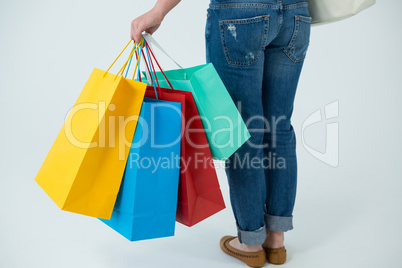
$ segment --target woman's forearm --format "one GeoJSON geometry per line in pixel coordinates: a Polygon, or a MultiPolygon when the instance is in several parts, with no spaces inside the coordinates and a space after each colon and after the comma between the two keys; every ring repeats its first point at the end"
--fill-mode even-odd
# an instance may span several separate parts
{"type": "Polygon", "coordinates": [[[167,13],[171,11],[181,0],[158,0],[153,9],[154,9],[163,17],[165,17],[167,13]]]}
{"type": "Polygon", "coordinates": [[[138,44],[140,41],[142,32],[145,31],[151,34],[155,32],[159,27],[162,21],[169,11],[170,12],[181,0],[158,0],[154,7],[146,13],[135,19],[131,23],[131,39],[135,40],[138,44]]]}

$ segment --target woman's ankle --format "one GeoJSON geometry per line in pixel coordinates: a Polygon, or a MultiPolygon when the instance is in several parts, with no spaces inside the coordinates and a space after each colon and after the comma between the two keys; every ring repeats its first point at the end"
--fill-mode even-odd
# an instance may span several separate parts
{"type": "Polygon", "coordinates": [[[259,251],[263,249],[262,245],[252,246],[251,246],[244,244],[240,243],[240,241],[236,238],[229,242],[230,245],[235,248],[242,251],[249,252],[255,252],[259,251]]]}
{"type": "Polygon", "coordinates": [[[272,248],[270,249],[276,248],[280,248],[284,246],[284,232],[277,232],[269,230],[267,230],[267,237],[263,245],[264,248],[272,248]]]}

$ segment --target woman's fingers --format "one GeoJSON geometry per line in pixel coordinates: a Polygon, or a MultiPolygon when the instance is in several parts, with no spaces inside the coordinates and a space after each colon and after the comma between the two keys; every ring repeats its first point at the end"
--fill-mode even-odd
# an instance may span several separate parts
{"type": "Polygon", "coordinates": [[[141,39],[141,35],[143,31],[144,30],[138,30],[141,28],[137,28],[137,30],[135,30],[134,39],[136,43],[140,43],[141,39]]]}
{"type": "Polygon", "coordinates": [[[141,39],[141,35],[142,31],[140,26],[137,20],[139,19],[136,19],[132,21],[131,26],[131,33],[130,35],[131,39],[138,43],[140,40],[141,39]]]}
{"type": "Polygon", "coordinates": [[[159,28],[160,24],[157,25],[152,27],[151,27],[146,30],[149,34],[152,34],[159,28]]]}

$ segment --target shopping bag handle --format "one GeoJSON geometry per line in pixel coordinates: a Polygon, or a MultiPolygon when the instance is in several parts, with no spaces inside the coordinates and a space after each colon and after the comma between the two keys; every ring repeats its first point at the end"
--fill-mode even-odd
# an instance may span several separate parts
{"type": "MultiPolygon", "coordinates": [[[[154,86],[155,82],[155,81],[151,73],[151,64],[149,58],[147,62],[147,58],[144,52],[145,51],[140,51],[142,52],[141,56],[145,59],[144,60],[146,67],[145,73],[147,81],[148,81],[151,86],[154,86]]],[[[159,82],[158,84],[158,89],[159,87],[159,82]]],[[[146,48],[146,43],[145,46],[146,48]]]]}
{"type": "MultiPolygon", "coordinates": [[[[146,46],[147,46],[154,60],[158,67],[171,89],[173,89],[173,88],[170,82],[165,74],[163,70],[159,64],[155,56],[154,55],[150,46],[149,47],[147,42],[146,41],[146,46]]],[[[156,79],[158,82],[157,78],[156,73],[154,68],[153,70],[155,74],[156,79]]],[[[151,62],[152,64],[152,61],[151,62]]],[[[153,65],[152,66],[153,68],[153,65]]],[[[159,87],[159,84],[158,85],[159,87]]]]}
{"type": "MultiPolygon", "coordinates": [[[[159,88],[159,92],[162,96],[160,86],[157,78],[156,75],[155,69],[151,60],[151,59],[148,46],[147,45],[146,40],[145,43],[145,49],[147,53],[147,58],[149,63],[149,67],[146,60],[144,60],[146,64],[147,68],[148,71],[151,77],[153,83],[152,84],[154,88],[156,96],[157,100],[158,98],[157,91],[155,85],[155,80],[156,82],[158,90],[159,88]],[[152,75],[152,71],[149,69],[152,68],[153,72],[153,74],[152,75]]],[[[145,59],[144,51],[143,54],[143,55],[145,59]]]]}
{"type": "MultiPolygon", "coordinates": [[[[123,74],[124,70],[128,63],[131,57],[134,53],[135,50],[140,46],[141,42],[136,46],[136,44],[134,41],[134,46],[128,58],[125,63],[120,69],[118,73],[116,74],[115,78],[115,80],[118,75],[123,74]]],[[[128,46],[132,41],[133,40],[130,40],[117,57],[110,66],[105,72],[103,76],[104,77],[109,71],[115,63],[120,57],[124,51],[125,51],[128,46]]]]}
{"type": "MultiPolygon", "coordinates": [[[[137,57],[137,51],[142,49],[144,45],[144,41],[145,42],[143,38],[141,38],[140,45],[136,47],[134,52],[133,54],[132,52],[130,58],[126,72],[127,73],[123,76],[126,78],[129,70],[130,68],[131,62],[135,52],[136,58],[136,64],[133,73],[132,80],[136,79],[135,78],[135,75],[137,70],[137,66],[139,69],[140,63],[140,58],[137,57]]],[[[139,80],[141,83],[141,78],[139,75],[139,80]]],[[[140,71],[138,74],[140,75],[140,71]]]]}
{"type": "MultiPolygon", "coordinates": [[[[141,49],[140,48],[138,55],[136,50],[135,54],[137,58],[137,61],[138,63],[141,57],[145,59],[144,60],[146,67],[146,74],[148,82],[154,87],[155,95],[157,100],[159,100],[159,98],[158,93],[154,82],[156,79],[157,85],[158,83],[159,95],[162,95],[162,93],[160,89],[159,84],[156,78],[153,77],[151,70],[150,72],[150,67],[153,68],[153,65],[151,61],[149,60],[151,60],[148,49],[146,45],[146,41],[144,39],[145,49],[147,53],[147,57],[146,57],[142,46],[141,49]],[[149,67],[148,64],[149,61],[149,67]]],[[[140,69],[138,75],[139,75],[139,79],[141,82],[141,78],[140,69]]],[[[155,72],[154,75],[156,76],[155,72]]],[[[133,78],[134,80],[134,75],[133,78]]]]}
{"type": "Polygon", "coordinates": [[[127,65],[131,59],[134,54],[135,51],[141,46],[142,40],[141,40],[139,44],[136,47],[134,42],[134,46],[130,53],[130,54],[124,65],[123,65],[117,74],[116,73],[115,80],[118,75],[123,75],[125,69],[127,65]]]}
{"type": "MultiPolygon", "coordinates": [[[[123,73],[128,61],[128,65],[126,73],[124,77],[126,78],[131,64],[132,58],[135,56],[137,60],[135,66],[132,80],[134,80],[135,75],[137,71],[137,66],[138,68],[138,76],[141,83],[140,63],[141,56],[141,54],[144,59],[144,61],[147,66],[147,70],[149,71],[148,65],[144,54],[143,49],[145,41],[145,39],[141,37],[141,39],[140,43],[137,47],[133,47],[133,50],[132,50],[128,59],[123,67],[122,66],[121,74],[123,74],[123,73]]],[[[159,100],[158,91],[157,93],[156,88],[154,85],[156,99],[159,100]]],[[[147,78],[152,82],[154,78],[151,73],[151,78],[147,78]]],[[[148,50],[147,51],[148,60],[150,60],[150,58],[148,50]]],[[[159,82],[158,84],[158,89],[159,87],[159,82]]],[[[144,48],[147,49],[147,47],[144,48]]],[[[152,67],[153,69],[153,64],[152,67]]]]}
{"type": "MultiPolygon", "coordinates": [[[[126,74],[124,76],[126,79],[129,70],[130,68],[131,62],[134,55],[134,53],[136,53],[139,48],[140,50],[144,43],[144,39],[142,37],[139,45],[133,47],[133,48],[130,54],[129,59],[130,60],[127,60],[125,65],[123,66],[121,71],[119,71],[121,75],[123,75],[125,68],[127,67],[126,74]],[[128,61],[128,67],[127,64],[127,63],[128,61]]],[[[133,78],[132,79],[134,80],[135,75],[137,68],[139,64],[139,59],[137,59],[133,74],[133,78]]]]}
{"type": "MultiPolygon", "coordinates": [[[[162,95],[162,91],[157,77],[154,65],[152,60],[151,55],[153,56],[153,53],[148,45],[146,41],[144,41],[145,45],[145,50],[147,54],[147,58],[145,55],[144,51],[142,51],[142,56],[146,65],[146,70],[145,74],[148,81],[150,85],[154,87],[155,91],[156,96],[157,94],[157,90],[155,89],[158,88],[159,94],[162,95]],[[157,86],[158,87],[154,86],[156,81],[157,86]]],[[[165,74],[163,73],[164,76],[171,88],[173,89],[170,83],[167,79],[165,74]]],[[[157,61],[156,64],[157,62],[159,69],[160,67],[157,61]]]]}
{"type": "Polygon", "coordinates": [[[170,59],[181,69],[183,69],[183,67],[179,64],[163,49],[150,34],[145,32],[145,33],[142,34],[143,37],[149,45],[151,48],[151,45],[155,45],[155,47],[156,47],[170,59]]]}

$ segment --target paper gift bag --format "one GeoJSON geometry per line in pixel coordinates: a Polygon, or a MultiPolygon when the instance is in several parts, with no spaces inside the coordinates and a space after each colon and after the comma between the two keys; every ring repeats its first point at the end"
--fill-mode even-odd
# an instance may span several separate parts
{"type": "Polygon", "coordinates": [[[114,75],[106,71],[95,68],[90,76],[61,129],[38,173],[35,180],[56,204],[63,210],[100,218],[110,219],[122,178],[131,144],[145,92],[146,84],[128,79],[120,75],[114,75]]]}
{"type": "MultiPolygon", "coordinates": [[[[224,209],[225,207],[212,157],[199,115],[193,98],[191,92],[177,90],[164,88],[158,88],[158,95],[159,99],[169,101],[181,101],[182,105],[184,133],[182,134],[181,157],[181,166],[179,188],[177,207],[177,221],[188,226],[192,226],[220,211],[224,209]]],[[[155,98],[154,87],[148,87],[145,96],[155,98]]]]}
{"type": "Polygon", "coordinates": [[[142,107],[139,121],[134,136],[120,189],[112,215],[110,220],[101,220],[106,224],[131,241],[171,236],[174,236],[176,214],[180,161],[181,117],[181,103],[161,101],[145,98],[142,107]]]}

